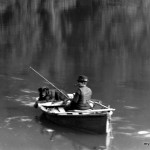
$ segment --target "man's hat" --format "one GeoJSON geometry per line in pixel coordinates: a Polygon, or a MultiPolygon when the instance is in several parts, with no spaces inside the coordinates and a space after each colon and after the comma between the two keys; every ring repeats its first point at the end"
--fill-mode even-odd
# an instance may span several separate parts
{"type": "Polygon", "coordinates": [[[77,81],[80,82],[88,82],[88,77],[84,75],[81,75],[79,76],[77,81]]]}

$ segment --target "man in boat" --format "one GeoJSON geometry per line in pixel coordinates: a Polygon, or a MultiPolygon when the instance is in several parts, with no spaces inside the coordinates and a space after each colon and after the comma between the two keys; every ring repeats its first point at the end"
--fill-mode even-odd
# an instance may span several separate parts
{"type": "Polygon", "coordinates": [[[72,99],[70,104],[64,109],[69,110],[71,110],[76,109],[85,110],[90,108],[90,106],[88,102],[89,102],[90,99],[91,101],[92,91],[88,86],[87,88],[88,77],[83,75],[80,75],[77,80],[78,83],[75,85],[78,87],[73,99],[72,99]]]}

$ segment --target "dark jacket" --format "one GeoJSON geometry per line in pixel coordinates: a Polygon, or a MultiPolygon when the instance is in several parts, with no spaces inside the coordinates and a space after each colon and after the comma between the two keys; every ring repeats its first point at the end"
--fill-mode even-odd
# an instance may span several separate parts
{"type": "Polygon", "coordinates": [[[86,86],[82,86],[84,87],[79,87],[76,93],[75,94],[75,95],[71,103],[72,110],[73,109],[80,109],[84,110],[85,109],[89,109],[90,107],[90,105],[88,103],[89,100],[91,99],[92,93],[91,89],[86,86]]]}

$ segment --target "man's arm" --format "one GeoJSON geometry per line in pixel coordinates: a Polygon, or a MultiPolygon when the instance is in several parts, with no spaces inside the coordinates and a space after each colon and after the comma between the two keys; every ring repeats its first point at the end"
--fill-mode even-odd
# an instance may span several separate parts
{"type": "Polygon", "coordinates": [[[75,94],[73,100],[72,101],[76,103],[78,102],[81,92],[79,89],[75,94]]]}

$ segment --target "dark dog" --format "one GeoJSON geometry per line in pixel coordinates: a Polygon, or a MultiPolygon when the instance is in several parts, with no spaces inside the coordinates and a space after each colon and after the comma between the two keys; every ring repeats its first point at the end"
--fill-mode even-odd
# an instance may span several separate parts
{"type": "Polygon", "coordinates": [[[62,94],[61,92],[55,89],[50,89],[47,87],[43,87],[38,89],[39,93],[39,101],[65,101],[67,98],[66,97],[63,93],[67,94],[65,91],[61,91],[63,92],[62,94]]]}

